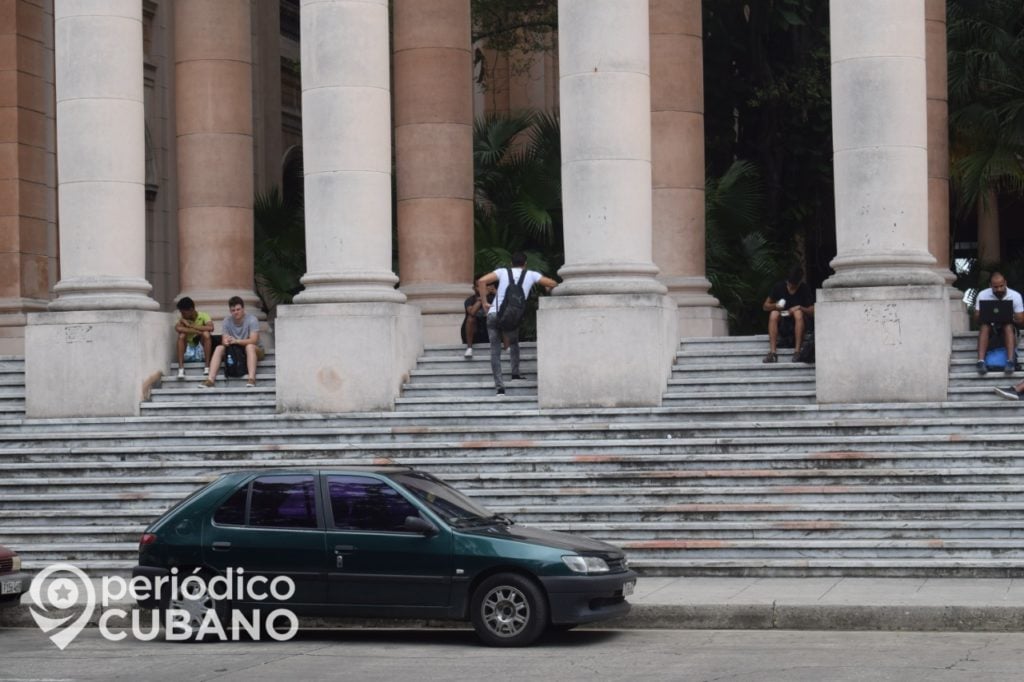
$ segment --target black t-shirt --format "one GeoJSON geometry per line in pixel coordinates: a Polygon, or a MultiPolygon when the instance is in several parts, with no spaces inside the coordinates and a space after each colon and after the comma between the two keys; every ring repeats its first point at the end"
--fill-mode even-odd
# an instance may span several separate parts
{"type": "Polygon", "coordinates": [[[780,281],[772,288],[769,298],[773,301],[777,301],[785,299],[785,304],[784,309],[789,309],[795,306],[808,307],[814,304],[814,297],[813,290],[805,283],[801,283],[795,293],[790,293],[787,288],[787,283],[784,281],[780,281]]]}
{"type": "MultiPolygon", "coordinates": [[[[469,317],[468,309],[478,301],[479,296],[475,294],[466,299],[464,303],[464,310],[466,311],[465,318],[469,317]]],[[[475,316],[482,319],[486,317],[486,314],[482,306],[475,312],[475,316]]],[[[495,294],[489,293],[487,299],[489,303],[493,302],[495,294]]]]}

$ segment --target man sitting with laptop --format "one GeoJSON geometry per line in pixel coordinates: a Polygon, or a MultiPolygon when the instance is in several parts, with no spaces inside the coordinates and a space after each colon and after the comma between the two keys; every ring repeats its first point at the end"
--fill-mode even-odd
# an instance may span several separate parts
{"type": "Polygon", "coordinates": [[[991,275],[989,288],[980,292],[976,300],[977,304],[974,314],[975,322],[979,324],[977,373],[984,376],[988,371],[985,359],[991,340],[995,348],[1001,344],[1006,348],[1007,356],[1004,373],[1009,376],[1015,371],[1017,338],[1015,325],[1024,325],[1024,301],[1020,293],[1009,288],[1003,275],[997,272],[991,275]]]}

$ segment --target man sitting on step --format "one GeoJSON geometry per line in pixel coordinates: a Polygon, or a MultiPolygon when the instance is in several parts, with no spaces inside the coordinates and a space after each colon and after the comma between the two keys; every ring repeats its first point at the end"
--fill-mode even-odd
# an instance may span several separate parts
{"type": "Polygon", "coordinates": [[[803,280],[803,269],[797,265],[789,273],[786,280],[777,283],[763,303],[763,310],[769,313],[768,329],[770,349],[762,362],[767,363],[777,363],[777,347],[781,338],[793,338],[794,351],[792,358],[795,363],[799,358],[805,330],[814,313],[814,298],[813,291],[803,280]]]}
{"type": "MultiPolygon", "coordinates": [[[[215,384],[215,378],[221,364],[229,353],[236,354],[236,349],[240,349],[237,360],[233,356],[231,359],[239,363],[244,361],[248,379],[246,386],[250,388],[256,387],[256,378],[257,362],[263,359],[265,355],[259,343],[259,321],[254,315],[246,313],[243,298],[234,295],[228,302],[230,315],[222,321],[222,342],[213,352],[208,376],[199,386],[203,388],[212,388],[215,384]]],[[[225,377],[229,376],[228,368],[225,368],[225,377]]]]}
{"type": "Polygon", "coordinates": [[[998,341],[992,345],[997,348],[999,343],[1003,344],[1007,352],[1004,374],[1012,375],[1016,368],[1015,352],[1017,343],[1016,332],[1016,325],[1024,325],[1024,298],[1016,291],[1009,288],[1003,275],[995,271],[990,278],[990,287],[980,292],[977,297],[973,318],[975,323],[979,325],[976,368],[979,375],[985,375],[988,370],[985,359],[990,345],[990,340],[998,341]],[[981,322],[981,301],[1009,301],[1012,305],[1013,318],[1011,322],[997,323],[981,322]]]}
{"type": "Polygon", "coordinates": [[[185,361],[201,361],[205,363],[204,374],[208,374],[211,356],[213,324],[210,314],[196,310],[194,302],[190,297],[185,296],[178,301],[176,306],[180,316],[176,323],[175,328],[177,335],[177,355],[178,369],[177,376],[180,380],[185,377],[185,361]]]}

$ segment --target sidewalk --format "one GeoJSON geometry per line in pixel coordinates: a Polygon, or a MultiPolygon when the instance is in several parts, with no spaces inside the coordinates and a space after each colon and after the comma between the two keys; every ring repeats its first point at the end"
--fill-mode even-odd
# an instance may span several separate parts
{"type": "MultiPolygon", "coordinates": [[[[634,607],[626,618],[594,624],[594,628],[860,630],[969,631],[1011,632],[1024,631],[1024,579],[826,578],[775,578],[641,577],[630,600],[634,607]]],[[[301,619],[303,627],[382,626],[421,627],[424,621],[336,621],[324,619],[301,619]]],[[[35,627],[25,596],[21,607],[0,609],[0,627],[35,627]]],[[[47,614],[53,617],[72,614],[73,609],[47,614]]],[[[110,606],[129,609],[132,604],[122,603],[110,606]]],[[[444,624],[431,621],[431,626],[444,624]]]]}
{"type": "Polygon", "coordinates": [[[955,578],[735,578],[687,577],[671,578],[646,577],[640,580],[631,601],[634,607],[630,615],[615,626],[637,628],[727,629],[880,630],[953,631],[1024,631],[1024,580],[955,578]]]}

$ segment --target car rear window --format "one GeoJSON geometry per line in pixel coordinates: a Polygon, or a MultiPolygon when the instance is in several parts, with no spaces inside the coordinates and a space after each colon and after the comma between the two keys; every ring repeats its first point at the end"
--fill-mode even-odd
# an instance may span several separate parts
{"type": "Polygon", "coordinates": [[[249,485],[247,484],[236,491],[215,511],[213,519],[215,523],[223,525],[244,525],[246,507],[249,485]]]}

